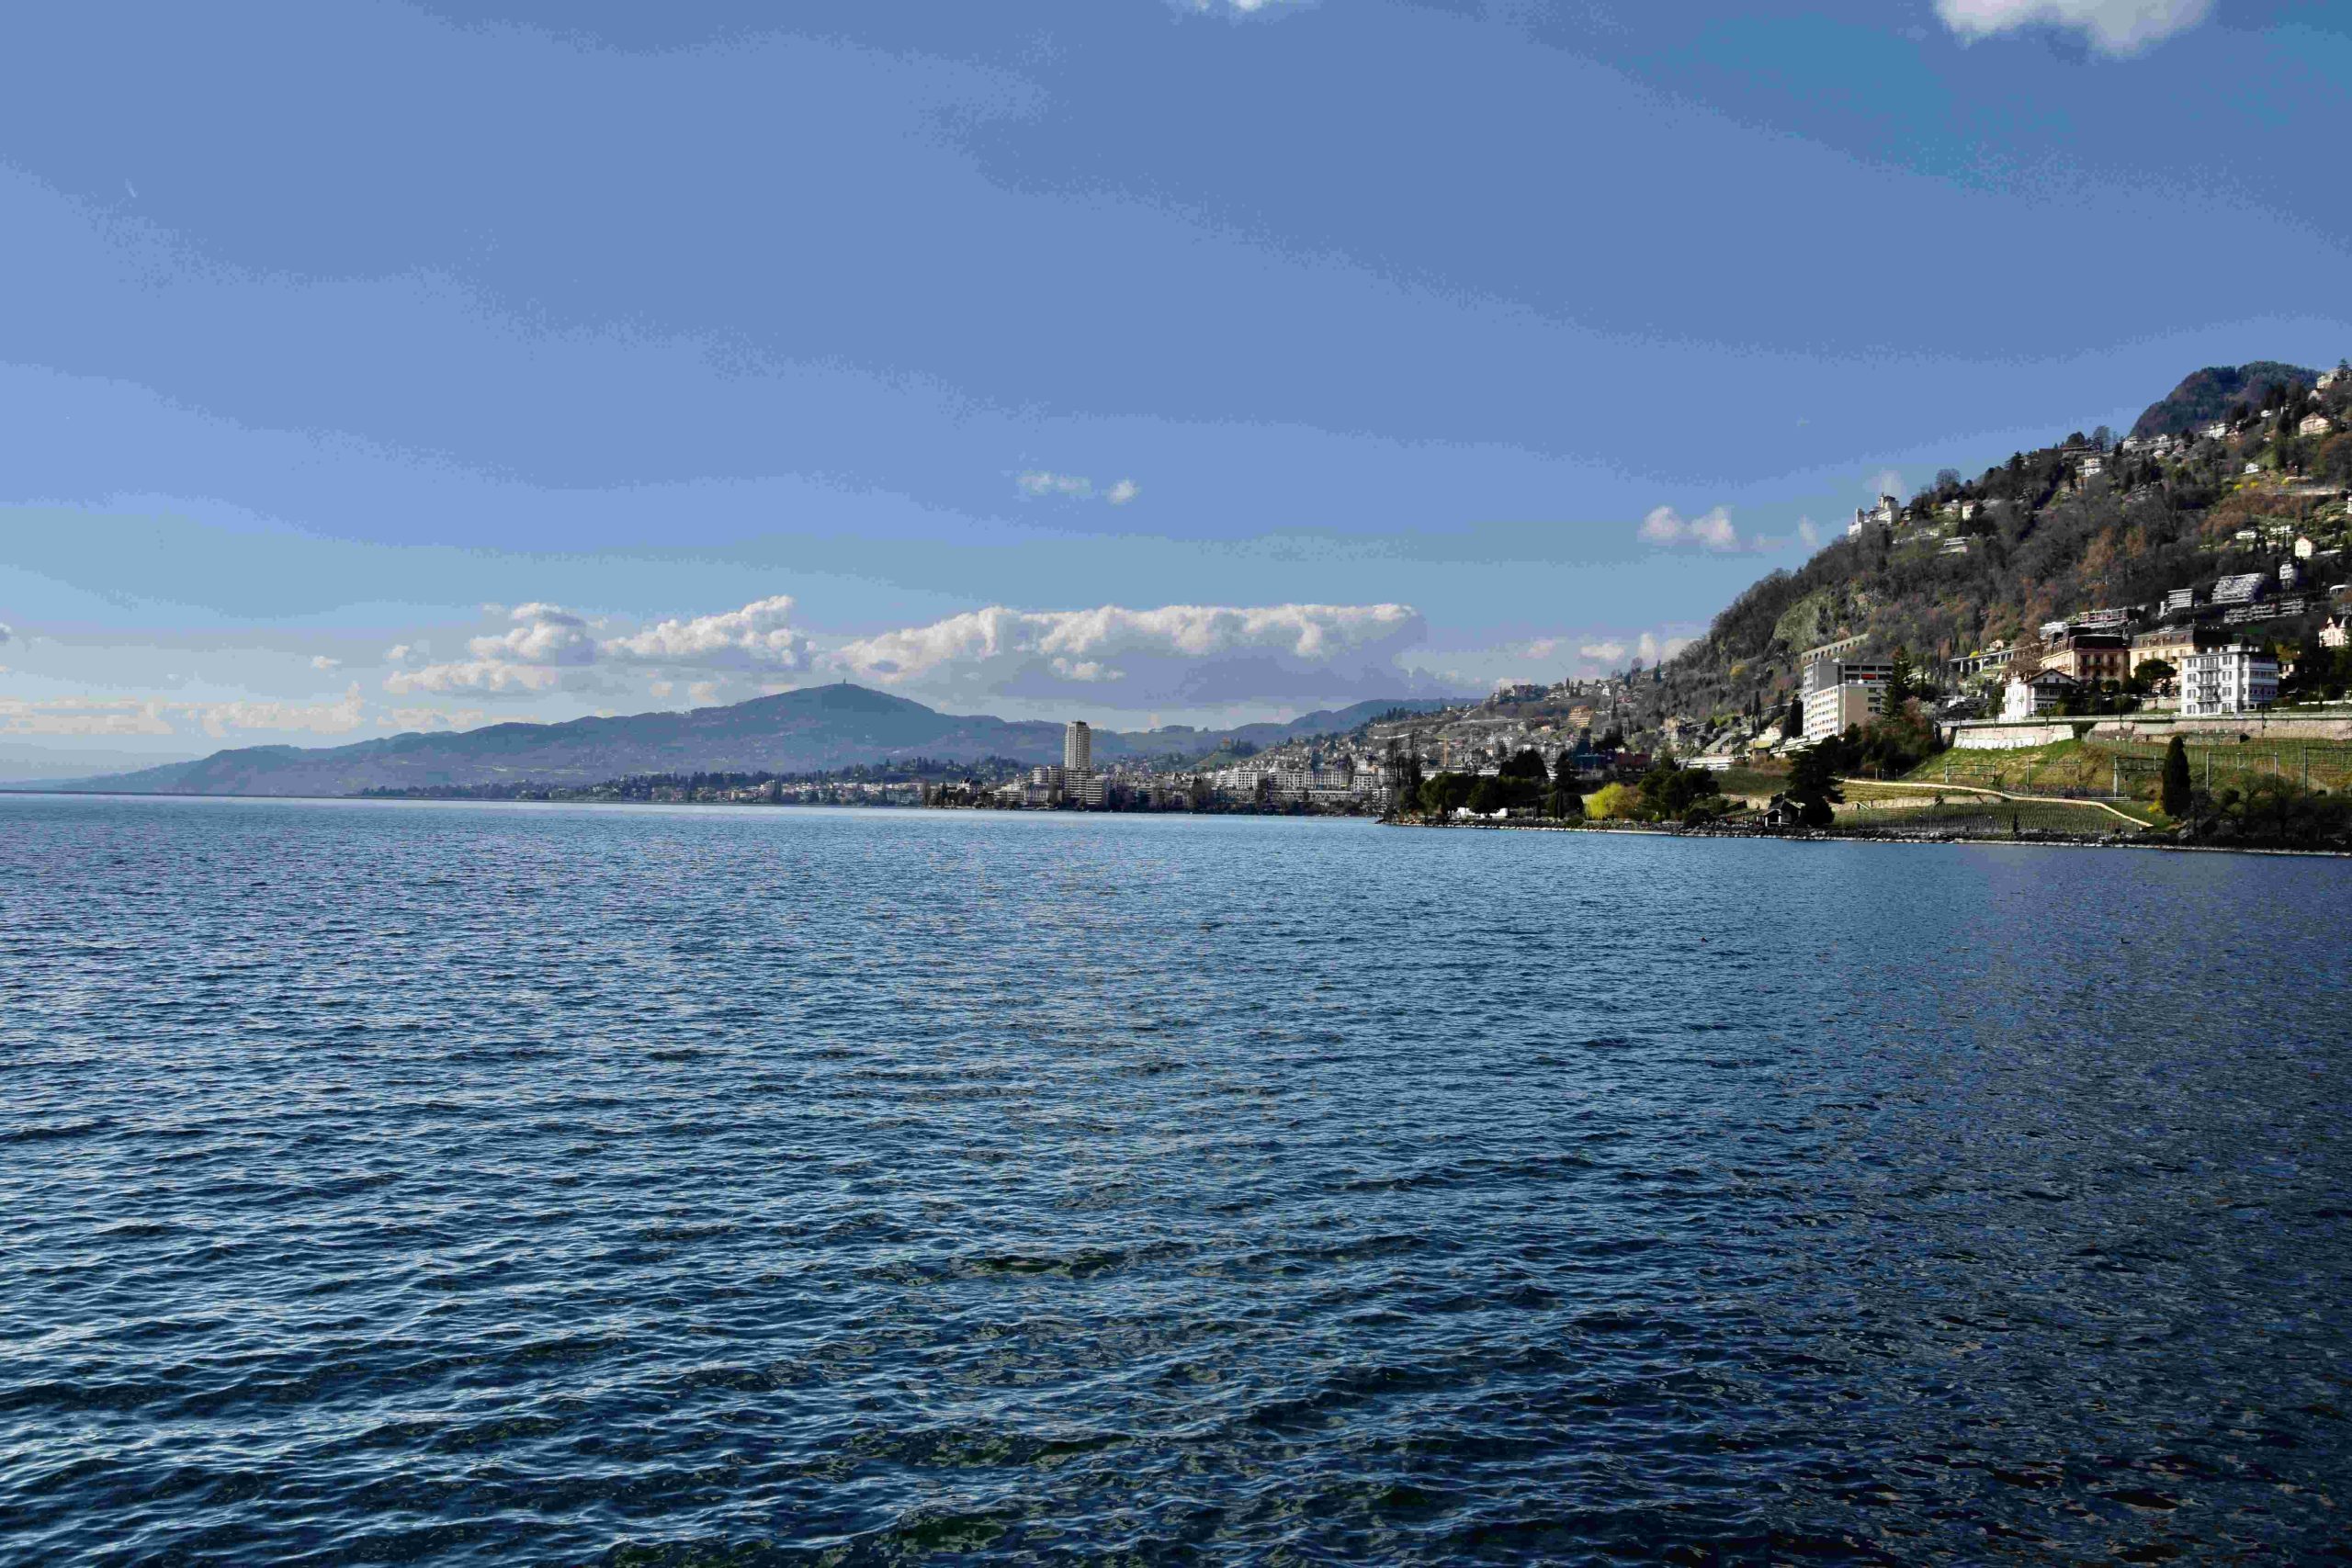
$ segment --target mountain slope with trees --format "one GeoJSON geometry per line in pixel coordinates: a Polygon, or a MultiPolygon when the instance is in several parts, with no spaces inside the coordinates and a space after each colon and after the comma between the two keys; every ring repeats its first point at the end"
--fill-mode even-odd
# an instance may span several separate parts
{"type": "Polygon", "coordinates": [[[2276,586],[2283,539],[2312,539],[2319,556],[2296,566],[2314,604],[2309,614],[2249,627],[2245,635],[2294,648],[2312,639],[2346,556],[2324,553],[2352,545],[2344,493],[2352,484],[2352,376],[2340,375],[2323,391],[2309,370],[2259,364],[2227,373],[2200,371],[2142,417],[2141,425],[2162,431],[2178,420],[2166,407],[2203,406],[2210,389],[2231,385],[2227,435],[2116,441],[2104,430],[2012,457],[1971,480],[1948,468],[1911,498],[1894,528],[1871,526],[1825,547],[1801,568],[1770,573],[1718,615],[1706,637],[1635,682],[1629,729],[1652,732],[1670,716],[1708,734],[1759,724],[1792,703],[1807,649],[1859,637],[1855,657],[1884,658],[1905,649],[1931,687],[1944,682],[1945,660],[1997,644],[2030,643],[2042,625],[2093,610],[2151,606],[2177,589],[2210,590],[2222,577],[2258,573],[2276,586]],[[2314,412],[2332,423],[2332,431],[2301,434],[2314,412]]]}

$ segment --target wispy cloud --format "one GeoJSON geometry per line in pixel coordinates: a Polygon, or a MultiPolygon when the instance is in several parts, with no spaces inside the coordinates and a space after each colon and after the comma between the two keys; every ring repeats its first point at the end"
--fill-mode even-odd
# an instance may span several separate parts
{"type": "Polygon", "coordinates": [[[328,672],[340,668],[342,660],[324,655],[314,655],[310,661],[311,669],[322,672],[328,672]]]}
{"type": "Polygon", "coordinates": [[[1177,9],[1197,15],[1217,14],[1238,18],[1275,13],[1310,4],[1314,0],[1170,0],[1177,9]]]}
{"type": "Polygon", "coordinates": [[[1659,506],[1647,514],[1639,527],[1639,536],[1645,541],[1662,547],[1697,546],[1718,551],[1732,551],[1741,547],[1727,507],[1718,506],[1696,518],[1686,519],[1671,506],[1659,506]]]}
{"type": "Polygon", "coordinates": [[[168,705],[171,708],[193,717],[208,735],[220,739],[238,731],[300,731],[321,735],[344,735],[360,728],[365,721],[365,705],[358,683],[350,683],[342,698],[333,703],[297,703],[245,700],[168,705]]]}
{"type": "Polygon", "coordinates": [[[1936,10],[1941,20],[1960,37],[1971,40],[2030,27],[2043,26],[2078,30],[2100,51],[2116,56],[2129,55],[2204,21],[2211,14],[2213,0],[1937,0],[1936,10]]]}
{"type": "Polygon", "coordinates": [[[1023,495],[1034,498],[1056,498],[1078,501],[1100,500],[1114,506],[1123,506],[1136,500],[1142,488],[1133,479],[1125,478],[1099,491],[1091,477],[1038,469],[1024,471],[1015,476],[1015,485],[1023,495]]]}
{"type": "Polygon", "coordinates": [[[1581,643],[1577,650],[1584,659],[1609,670],[1620,669],[1630,656],[1652,665],[1670,658],[1699,639],[1689,636],[1644,632],[1634,637],[1609,637],[1581,643]]]}
{"type": "Polygon", "coordinates": [[[401,731],[435,731],[469,728],[486,722],[492,716],[484,709],[446,709],[424,706],[401,706],[380,711],[376,720],[378,728],[401,731]]]}
{"type": "Polygon", "coordinates": [[[192,721],[208,735],[220,739],[240,731],[304,732],[322,735],[346,734],[363,724],[365,705],[358,684],[353,682],[339,700],[330,703],[299,703],[243,699],[208,702],[171,701],[142,697],[88,697],[22,701],[0,700],[0,733],[50,736],[96,736],[168,735],[180,732],[174,720],[192,721]]]}

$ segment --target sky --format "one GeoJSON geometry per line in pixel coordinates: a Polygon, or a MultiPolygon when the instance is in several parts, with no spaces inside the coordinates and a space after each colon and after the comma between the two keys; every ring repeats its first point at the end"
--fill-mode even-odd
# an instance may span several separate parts
{"type": "Polygon", "coordinates": [[[2352,7],[2263,0],[1072,0],[1057,4],[255,4],[17,7],[0,26],[13,72],[0,127],[0,776],[54,776],[217,750],[703,705],[845,679],[958,712],[1148,725],[1238,722],[1374,697],[1450,694],[1655,661],[1767,570],[1797,566],[1865,500],[2103,423],[2121,427],[2195,367],[2267,358],[2331,366],[2352,349],[2352,222],[2340,152],[2352,113],[2352,7]]]}

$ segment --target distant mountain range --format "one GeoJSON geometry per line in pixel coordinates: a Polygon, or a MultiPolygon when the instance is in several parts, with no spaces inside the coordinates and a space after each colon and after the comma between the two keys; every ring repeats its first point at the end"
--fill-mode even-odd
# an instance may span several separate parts
{"type": "MultiPolygon", "coordinates": [[[[336,747],[264,746],[224,750],[198,760],[50,786],[72,790],[223,795],[348,795],[364,790],[500,783],[593,784],[634,773],[681,772],[817,772],[917,757],[969,761],[992,755],[1035,762],[1060,761],[1064,729],[1058,723],[947,715],[903,698],[845,683],[805,689],[722,706],[546,724],[506,723],[450,734],[409,733],[336,747]]],[[[1261,723],[1212,730],[1176,727],[1150,732],[1095,731],[1091,750],[1100,760],[1208,752],[1229,739],[1261,747],[1316,735],[1344,732],[1391,708],[1430,711],[1452,705],[1442,700],[1393,698],[1311,713],[1282,724],[1261,723]]]]}

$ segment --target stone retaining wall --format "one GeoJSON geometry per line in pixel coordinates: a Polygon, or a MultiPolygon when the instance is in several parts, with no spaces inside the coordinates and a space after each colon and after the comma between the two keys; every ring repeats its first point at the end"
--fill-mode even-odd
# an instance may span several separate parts
{"type": "Polygon", "coordinates": [[[1949,726],[1954,749],[2000,750],[2033,748],[2073,739],[2132,741],[2161,744],[2178,734],[2193,746],[2235,742],[2240,738],[2343,742],[2352,741],[2352,711],[2324,710],[2319,713],[2276,716],[2261,713],[2188,718],[2164,713],[2010,721],[1964,721],[1949,726]]]}

